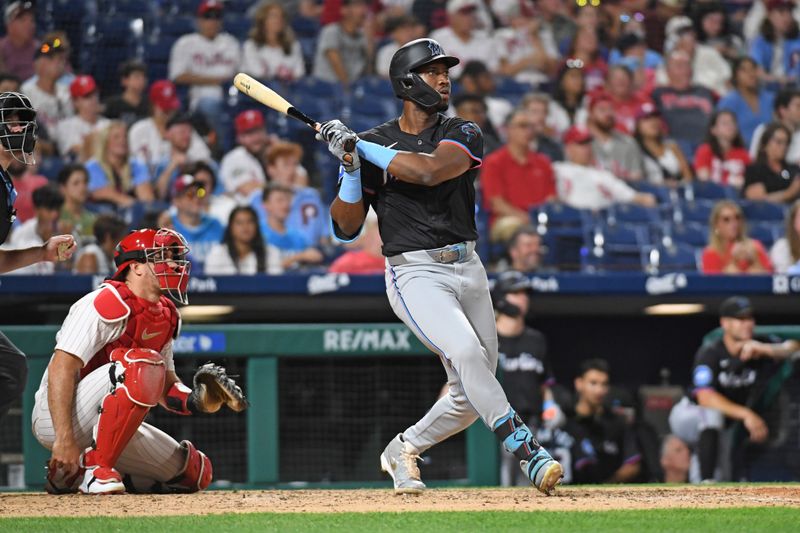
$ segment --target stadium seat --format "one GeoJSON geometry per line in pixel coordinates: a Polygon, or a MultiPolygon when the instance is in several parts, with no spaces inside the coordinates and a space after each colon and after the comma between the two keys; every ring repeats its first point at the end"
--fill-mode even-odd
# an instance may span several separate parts
{"type": "Polygon", "coordinates": [[[759,240],[768,250],[771,247],[777,239],[783,236],[783,227],[781,223],[761,222],[748,222],[748,233],[749,237],[759,240]]]}
{"type": "Polygon", "coordinates": [[[311,18],[297,16],[292,19],[290,24],[295,33],[298,38],[307,37],[316,37],[319,33],[320,29],[320,25],[319,21],[311,18]]]}
{"type": "Polygon", "coordinates": [[[629,203],[615,204],[606,211],[606,219],[610,225],[617,223],[634,223],[656,225],[661,223],[661,218],[659,210],[655,208],[651,208],[629,203]]]}
{"type": "Polygon", "coordinates": [[[677,243],[671,246],[657,245],[659,246],[644,247],[642,250],[642,264],[645,272],[652,274],[658,274],[672,272],[694,272],[698,271],[697,249],[689,245],[681,243],[677,243]]]}
{"type": "Polygon", "coordinates": [[[581,258],[583,271],[587,272],[610,271],[637,271],[641,269],[641,254],[643,247],[650,245],[647,231],[641,226],[629,224],[617,224],[612,226],[602,222],[584,228],[584,245],[581,258]]]}
{"type": "Polygon", "coordinates": [[[375,76],[361,77],[353,83],[351,88],[353,96],[357,98],[366,96],[373,97],[390,98],[399,102],[395,95],[390,80],[375,76]]]}
{"type": "Polygon", "coordinates": [[[732,187],[723,185],[709,181],[694,180],[686,184],[681,187],[681,193],[686,200],[691,201],[698,199],[714,200],[729,199],[735,199],[739,196],[737,191],[732,187]]]}
{"type": "Polygon", "coordinates": [[[398,116],[396,102],[394,98],[390,99],[373,95],[365,95],[360,97],[354,96],[350,100],[349,106],[351,110],[356,110],[356,114],[372,120],[375,124],[384,122],[398,116]]]}
{"type": "MultiPolygon", "coordinates": [[[[177,38],[176,36],[165,34],[149,36],[145,41],[144,48],[144,58],[147,64],[151,62],[168,63],[171,49],[177,38]]],[[[151,80],[160,79],[151,77],[151,80]]]]}
{"type": "Polygon", "coordinates": [[[590,215],[586,212],[572,207],[562,203],[550,202],[531,208],[530,213],[531,222],[535,225],[548,227],[569,227],[580,228],[590,215]]]}
{"type": "Polygon", "coordinates": [[[185,34],[191,33],[195,31],[195,20],[193,16],[179,15],[160,17],[155,23],[158,30],[162,35],[169,35],[179,37],[185,34]]]}
{"type": "Polygon", "coordinates": [[[708,224],[715,202],[711,200],[699,200],[691,201],[681,200],[673,206],[673,220],[675,223],[698,222],[708,224]]]}
{"type": "Polygon", "coordinates": [[[496,83],[495,96],[503,98],[515,105],[519,103],[523,96],[532,90],[532,86],[528,83],[519,82],[510,77],[496,77],[496,83]]]}
{"type": "Polygon", "coordinates": [[[674,188],[671,188],[666,186],[653,184],[643,181],[638,182],[632,182],[628,183],[631,187],[640,192],[653,194],[660,205],[666,205],[677,199],[677,193],[674,188]]]}
{"type": "Polygon", "coordinates": [[[680,224],[671,223],[665,226],[665,230],[661,242],[667,245],[676,244],[684,244],[696,247],[704,247],[708,242],[708,225],[697,222],[687,222],[680,224]]]}
{"type": "Polygon", "coordinates": [[[230,14],[226,11],[223,21],[223,31],[227,32],[239,40],[242,41],[246,40],[249,32],[253,24],[253,20],[245,14],[232,13],[230,14]]]}
{"type": "Polygon", "coordinates": [[[343,91],[340,84],[326,81],[310,76],[308,76],[291,83],[288,89],[293,101],[298,97],[317,100],[322,100],[340,103],[343,99],[343,91]]]}
{"type": "Polygon", "coordinates": [[[742,200],[740,204],[745,217],[748,223],[759,221],[770,222],[782,222],[785,217],[785,207],[775,203],[764,201],[750,201],[742,200]]]}

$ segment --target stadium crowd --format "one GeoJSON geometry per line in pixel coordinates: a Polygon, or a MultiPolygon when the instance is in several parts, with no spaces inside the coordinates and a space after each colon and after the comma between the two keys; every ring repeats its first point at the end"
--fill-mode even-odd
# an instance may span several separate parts
{"type": "MultiPolygon", "coordinates": [[[[82,248],[68,269],[82,273],[110,273],[113,242],[129,228],[156,224],[173,227],[188,237],[196,270],[209,274],[279,273],[299,269],[327,269],[356,273],[381,271],[379,235],[342,247],[331,239],[326,208],[336,186],[336,165],[310,131],[260,106],[230,88],[234,73],[242,70],[286,92],[297,106],[319,119],[341,118],[359,132],[397,116],[399,106],[387,78],[390,55],[404,43],[427,34],[462,62],[451,70],[454,96],[450,112],[476,122],[484,132],[486,148],[478,185],[477,219],[484,242],[480,250],[497,269],[514,268],[525,272],[562,270],[699,271],[706,273],[800,272],[800,224],[796,201],[800,195],[800,29],[800,6],[790,0],[718,1],[398,0],[196,1],[52,0],[39,3],[12,1],[4,9],[5,35],[0,41],[0,89],[25,92],[37,108],[39,124],[38,165],[10,168],[19,194],[16,224],[8,248],[38,245],[55,232],[73,232],[82,248]]],[[[18,272],[50,275],[53,266],[38,265],[18,272]]]]}

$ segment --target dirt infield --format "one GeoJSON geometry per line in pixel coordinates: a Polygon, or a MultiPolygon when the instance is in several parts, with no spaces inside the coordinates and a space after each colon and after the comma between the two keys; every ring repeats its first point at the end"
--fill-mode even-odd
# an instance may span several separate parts
{"type": "Polygon", "coordinates": [[[595,511],[633,509],[747,507],[787,507],[800,508],[800,486],[772,485],[738,485],[740,486],[600,487],[561,487],[556,496],[546,497],[531,489],[432,489],[419,496],[396,496],[389,490],[212,491],[193,495],[131,495],[92,497],[76,495],[56,496],[28,493],[0,493],[0,517],[47,516],[95,516],[196,515],[232,512],[241,513],[264,512],[363,512],[512,510],[517,511],[595,511]]]}

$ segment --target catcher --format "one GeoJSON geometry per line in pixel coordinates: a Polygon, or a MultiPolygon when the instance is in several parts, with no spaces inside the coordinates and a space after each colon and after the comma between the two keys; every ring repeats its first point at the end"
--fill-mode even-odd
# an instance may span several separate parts
{"type": "Polygon", "coordinates": [[[216,412],[224,403],[237,412],[247,408],[247,403],[239,387],[227,377],[223,368],[211,364],[203,365],[194,376],[193,390],[184,385],[175,374],[173,358],[173,340],[178,337],[181,321],[176,305],[169,298],[186,305],[190,266],[186,241],[179,233],[168,229],[133,231],[117,245],[114,258],[117,269],[113,277],[74,304],[56,336],[55,350],[36,395],[32,418],[34,435],[41,444],[53,452],[47,468],[46,490],[51,493],[108,494],[130,492],[194,492],[207,488],[212,479],[212,462],[189,441],[178,442],[165,433],[143,421],[149,410],[158,404],[175,413],[185,415],[216,412]]]}

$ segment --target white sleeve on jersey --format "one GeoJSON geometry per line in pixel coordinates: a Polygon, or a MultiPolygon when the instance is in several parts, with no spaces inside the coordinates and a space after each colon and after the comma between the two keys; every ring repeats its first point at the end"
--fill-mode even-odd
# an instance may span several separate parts
{"type": "Polygon", "coordinates": [[[105,345],[119,338],[124,333],[128,318],[110,323],[103,320],[95,308],[94,301],[97,294],[104,289],[100,288],[83,297],[72,305],[68,314],[56,336],[56,344],[55,349],[77,356],[82,360],[84,365],[105,345]]]}

